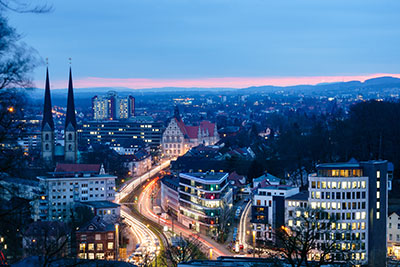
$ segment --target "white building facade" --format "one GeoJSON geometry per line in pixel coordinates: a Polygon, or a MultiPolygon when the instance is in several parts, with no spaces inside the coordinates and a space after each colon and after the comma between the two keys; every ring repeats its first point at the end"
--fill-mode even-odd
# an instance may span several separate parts
{"type": "Polygon", "coordinates": [[[99,169],[100,165],[70,164],[60,164],[56,167],[68,165],[65,171],[57,171],[46,176],[39,176],[39,186],[42,192],[39,209],[39,216],[41,220],[56,220],[61,219],[68,220],[70,217],[70,211],[76,202],[103,201],[113,201],[115,198],[115,182],[116,176],[109,175],[104,173],[104,169],[99,169]]]}
{"type": "Polygon", "coordinates": [[[219,141],[219,137],[216,124],[208,121],[201,121],[198,126],[191,126],[187,125],[179,118],[175,117],[171,119],[171,120],[163,134],[162,139],[162,150],[164,155],[171,157],[176,157],[180,156],[184,154],[193,147],[203,144],[206,146],[213,145],[219,141]]]}
{"type": "Polygon", "coordinates": [[[256,234],[256,241],[274,241],[274,230],[285,224],[284,203],[285,199],[298,193],[299,193],[299,188],[282,185],[270,185],[263,187],[257,188],[253,196],[252,211],[252,219],[251,219],[253,230],[256,234]]]}

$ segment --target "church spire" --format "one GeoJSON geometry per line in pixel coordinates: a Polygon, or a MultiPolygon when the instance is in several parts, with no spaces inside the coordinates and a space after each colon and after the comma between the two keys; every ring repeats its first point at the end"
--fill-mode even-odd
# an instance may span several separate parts
{"type": "Polygon", "coordinates": [[[73,92],[72,75],[72,71],[70,66],[69,81],[68,91],[67,108],[66,119],[65,124],[64,147],[64,158],[66,162],[76,163],[78,154],[77,131],[77,126],[75,113],[74,96],[73,92]]]}
{"type": "Polygon", "coordinates": [[[50,128],[50,130],[54,131],[54,124],[52,114],[52,106],[51,102],[50,87],[49,76],[48,67],[46,70],[45,95],[44,100],[43,118],[42,123],[42,130],[48,125],[50,128]]]}
{"type": "Polygon", "coordinates": [[[73,90],[72,75],[72,71],[70,66],[69,81],[68,90],[67,109],[65,124],[65,129],[66,129],[71,125],[75,131],[77,128],[77,126],[75,113],[74,96],[73,90]]]}

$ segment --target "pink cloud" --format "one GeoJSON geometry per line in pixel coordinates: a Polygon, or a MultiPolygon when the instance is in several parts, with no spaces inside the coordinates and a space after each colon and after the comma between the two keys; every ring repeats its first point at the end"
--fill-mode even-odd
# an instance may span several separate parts
{"type": "MultiPolygon", "coordinates": [[[[167,87],[189,87],[228,88],[243,88],[253,86],[271,85],[280,86],[287,86],[305,84],[314,85],[320,83],[342,82],[355,80],[364,81],[372,78],[384,76],[390,76],[400,78],[400,74],[396,74],[378,73],[379,74],[374,74],[350,76],[316,76],[294,77],[231,77],[211,78],[177,79],[156,79],[134,78],[110,78],[90,77],[74,79],[74,87],[78,88],[95,87],[124,87],[136,89],[167,87]]],[[[67,88],[67,80],[58,81],[52,81],[52,88],[67,88]]],[[[37,84],[44,84],[40,80],[37,84]]]]}

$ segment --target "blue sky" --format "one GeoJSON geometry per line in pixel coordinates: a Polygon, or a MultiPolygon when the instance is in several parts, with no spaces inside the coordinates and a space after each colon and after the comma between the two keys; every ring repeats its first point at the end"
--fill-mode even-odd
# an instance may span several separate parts
{"type": "MultiPolygon", "coordinates": [[[[369,75],[379,73],[400,73],[400,1],[340,0],[281,0],[277,1],[259,0],[118,0],[84,0],[50,1],[46,2],[53,5],[53,12],[46,14],[22,14],[8,13],[10,22],[22,34],[25,42],[36,49],[42,58],[49,57],[51,78],[56,86],[62,86],[68,75],[68,58],[72,57],[74,77],[86,82],[88,77],[101,79],[108,86],[109,79],[134,81],[139,78],[148,81],[158,81],[162,85],[164,81],[192,81],[235,78],[240,79],[288,78],[369,75]]],[[[45,72],[43,66],[36,69],[34,76],[38,87],[42,87],[45,72]]],[[[145,87],[136,83],[131,87],[145,87]]]]}

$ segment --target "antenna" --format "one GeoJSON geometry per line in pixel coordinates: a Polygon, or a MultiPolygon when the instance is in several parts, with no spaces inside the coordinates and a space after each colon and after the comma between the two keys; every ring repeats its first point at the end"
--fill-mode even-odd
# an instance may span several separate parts
{"type": "Polygon", "coordinates": [[[70,67],[72,63],[72,58],[70,56],[69,58],[69,63],[70,67]]]}
{"type": "Polygon", "coordinates": [[[46,57],[46,65],[47,67],[49,62],[48,61],[48,57],[46,57]]]}

